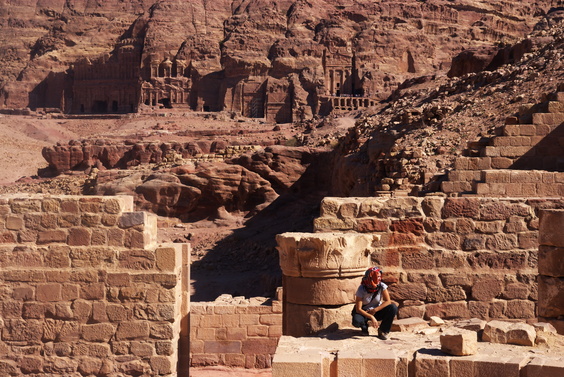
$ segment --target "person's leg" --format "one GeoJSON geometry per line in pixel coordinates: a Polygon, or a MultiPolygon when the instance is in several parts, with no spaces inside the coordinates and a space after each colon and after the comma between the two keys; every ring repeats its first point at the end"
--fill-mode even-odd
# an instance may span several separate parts
{"type": "Polygon", "coordinates": [[[354,313],[352,317],[352,326],[361,328],[363,333],[368,333],[368,319],[362,315],[358,313],[354,313]]]}
{"type": "Polygon", "coordinates": [[[391,328],[392,323],[396,315],[398,310],[396,304],[391,304],[386,307],[375,314],[375,318],[382,321],[379,327],[379,333],[389,333],[391,328]]]}

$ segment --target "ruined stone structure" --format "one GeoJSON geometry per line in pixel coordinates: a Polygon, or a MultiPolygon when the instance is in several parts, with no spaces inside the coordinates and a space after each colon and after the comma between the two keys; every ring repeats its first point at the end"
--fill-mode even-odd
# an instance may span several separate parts
{"type": "Polygon", "coordinates": [[[191,325],[190,340],[191,366],[224,365],[233,367],[256,368],[270,368],[272,360],[279,339],[282,334],[282,307],[281,296],[271,300],[254,298],[244,303],[237,303],[234,298],[227,300],[221,296],[214,302],[200,302],[191,304],[190,321],[191,325]]]}
{"type": "Polygon", "coordinates": [[[143,212],[134,212],[132,197],[114,197],[31,196],[0,196],[0,277],[2,302],[0,306],[0,375],[18,376],[29,375],[111,375],[115,374],[169,376],[188,372],[189,248],[187,244],[158,245],[156,241],[156,216],[143,212]]]}
{"type": "MultiPolygon", "coordinates": [[[[316,278],[323,278],[324,264],[337,262],[343,254],[354,256],[351,260],[359,261],[357,276],[370,264],[384,267],[384,279],[390,286],[391,297],[400,304],[398,317],[445,318],[519,319],[523,320],[535,318],[538,295],[537,270],[539,210],[549,208],[563,208],[564,202],[562,198],[519,199],[416,197],[392,198],[324,198],[321,208],[321,216],[314,221],[315,233],[310,235],[286,233],[278,237],[285,288],[285,308],[299,304],[308,310],[301,310],[304,319],[284,334],[299,336],[313,334],[325,328],[350,322],[350,310],[336,310],[339,306],[328,297],[317,298],[314,287],[321,283],[312,280],[295,282],[293,276],[311,277],[305,268],[313,261],[321,272],[316,278]],[[338,239],[357,239],[361,234],[380,237],[358,246],[338,239]],[[310,292],[298,300],[294,296],[300,292],[310,292]],[[356,259],[361,255],[367,256],[364,260],[356,259]],[[289,269],[288,259],[294,263],[289,269]],[[334,232],[347,232],[336,236],[334,232]],[[308,240],[302,245],[299,239],[308,240]],[[324,244],[340,246],[324,247],[324,244]]],[[[351,303],[360,279],[351,282],[341,281],[327,291],[334,293],[339,286],[340,305],[351,303]]]]}
{"type": "Polygon", "coordinates": [[[559,333],[564,334],[564,237],[562,230],[564,223],[564,210],[546,210],[541,212],[540,223],[538,270],[539,293],[538,312],[539,317],[550,323],[557,329],[559,333]]]}
{"type": "Polygon", "coordinates": [[[448,194],[476,194],[482,196],[509,197],[564,196],[564,159],[562,155],[562,147],[559,141],[564,134],[564,86],[561,85],[558,92],[549,96],[548,101],[535,105],[523,105],[517,117],[507,117],[506,124],[497,129],[497,135],[490,138],[486,138],[468,143],[467,156],[459,157],[455,162],[454,169],[448,173],[448,180],[441,184],[441,190],[448,194]]]}
{"type": "Polygon", "coordinates": [[[512,377],[533,376],[553,377],[560,376],[564,371],[564,361],[560,352],[552,350],[539,352],[532,347],[497,345],[478,342],[478,354],[467,356],[453,356],[440,352],[441,346],[438,335],[430,338],[410,333],[393,333],[393,340],[383,342],[374,337],[357,337],[352,330],[336,336],[294,338],[290,336],[282,336],[273,361],[272,377],[298,376],[303,377],[342,377],[351,376],[370,377],[376,375],[384,377],[459,377],[470,376],[474,377],[495,376],[512,377]]]}

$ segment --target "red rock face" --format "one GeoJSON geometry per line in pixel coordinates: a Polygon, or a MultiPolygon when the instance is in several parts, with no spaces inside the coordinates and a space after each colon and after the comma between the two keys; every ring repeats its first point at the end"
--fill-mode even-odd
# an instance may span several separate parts
{"type": "MultiPolygon", "coordinates": [[[[277,122],[289,122],[327,113],[337,104],[330,97],[355,96],[373,99],[385,98],[405,79],[449,71],[453,56],[470,47],[474,51],[460,57],[450,74],[457,75],[474,71],[490,64],[497,51],[497,42],[513,43],[526,34],[554,2],[458,1],[430,0],[425,2],[375,1],[361,0],[346,2],[332,0],[270,1],[263,0],[233,1],[117,1],[98,2],[45,2],[13,1],[0,7],[0,35],[12,36],[0,40],[0,74],[4,79],[0,86],[1,108],[52,107],[75,113],[114,113],[133,112],[144,106],[160,106],[209,111],[228,110],[277,122]]],[[[344,108],[362,108],[371,102],[353,102],[343,104],[344,108]]]]}

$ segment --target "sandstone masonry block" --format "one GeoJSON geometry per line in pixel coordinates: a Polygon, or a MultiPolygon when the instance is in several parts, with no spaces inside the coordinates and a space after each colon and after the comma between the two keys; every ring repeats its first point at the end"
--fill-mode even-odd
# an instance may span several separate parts
{"type": "Polygon", "coordinates": [[[459,356],[474,355],[477,351],[477,333],[473,331],[460,329],[446,333],[440,336],[441,347],[441,351],[452,355],[459,356]]]}
{"type": "Polygon", "coordinates": [[[494,320],[487,323],[482,336],[482,340],[494,343],[523,345],[528,346],[534,346],[536,336],[536,332],[533,326],[522,323],[513,323],[494,320]]]}

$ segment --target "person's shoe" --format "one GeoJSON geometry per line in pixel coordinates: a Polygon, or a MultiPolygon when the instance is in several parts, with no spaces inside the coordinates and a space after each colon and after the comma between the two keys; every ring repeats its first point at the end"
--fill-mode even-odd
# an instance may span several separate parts
{"type": "Polygon", "coordinates": [[[382,340],[387,340],[388,338],[389,333],[381,332],[379,329],[378,334],[378,336],[377,337],[382,340]]]}
{"type": "Polygon", "coordinates": [[[361,328],[361,335],[366,336],[370,335],[369,334],[369,332],[368,328],[361,328]]]}

